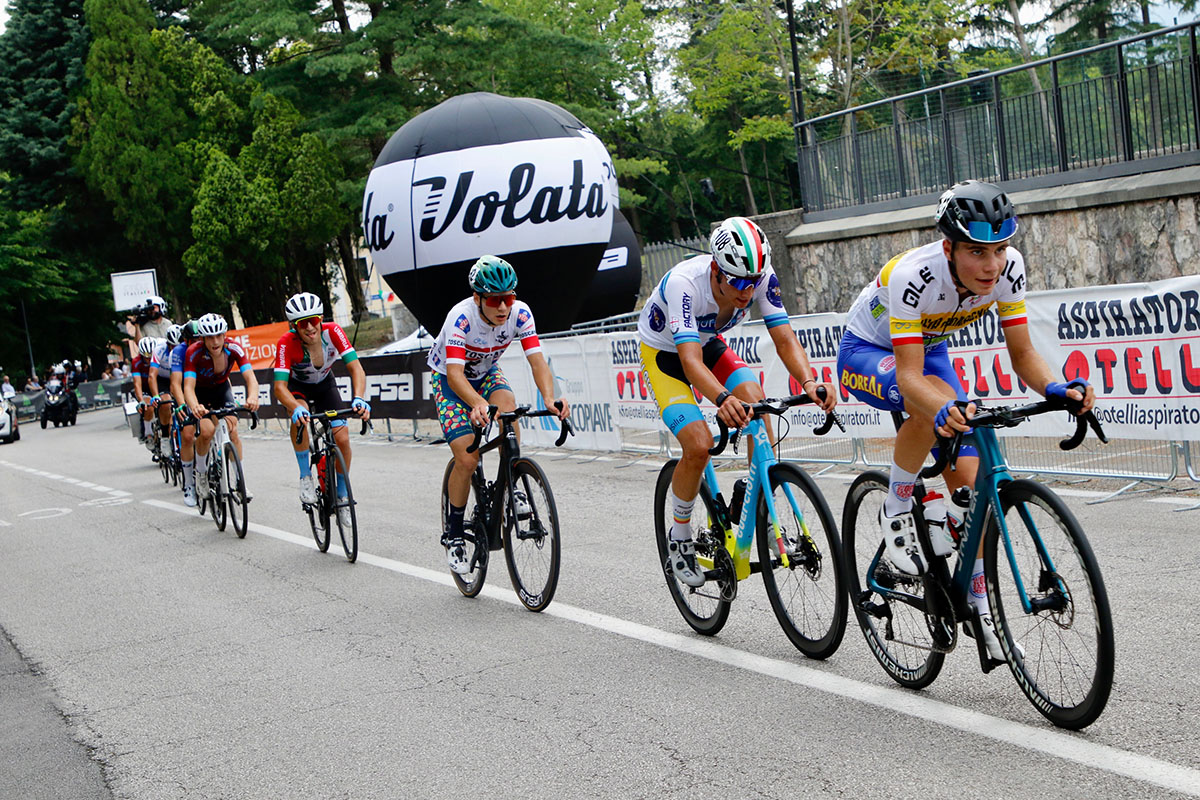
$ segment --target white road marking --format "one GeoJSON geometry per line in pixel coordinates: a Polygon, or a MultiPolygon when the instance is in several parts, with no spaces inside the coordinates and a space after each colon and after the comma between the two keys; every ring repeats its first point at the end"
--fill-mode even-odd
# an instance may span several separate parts
{"type": "MultiPolygon", "coordinates": [[[[911,692],[861,682],[799,664],[748,653],[703,638],[664,631],[638,623],[556,602],[541,613],[628,638],[781,680],[920,719],[971,734],[1159,786],[1200,798],[1200,771],[1147,756],[1088,741],[1076,735],[1015,722],[934,700],[911,692]]],[[[449,587],[453,584],[449,574],[360,551],[357,562],[449,587]]],[[[249,521],[247,530],[290,543],[316,550],[315,542],[310,535],[303,536],[249,521]]],[[[513,592],[487,585],[480,593],[493,600],[516,605],[520,603],[513,592]]],[[[141,502],[162,509],[198,517],[195,510],[182,505],[150,499],[141,502]]]]}

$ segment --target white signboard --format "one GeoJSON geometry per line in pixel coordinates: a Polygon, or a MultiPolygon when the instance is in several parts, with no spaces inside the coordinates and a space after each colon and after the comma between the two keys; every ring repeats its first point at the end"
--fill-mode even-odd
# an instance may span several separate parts
{"type": "Polygon", "coordinates": [[[147,297],[158,294],[156,271],[152,269],[110,273],[113,292],[115,311],[127,311],[143,305],[147,297]]]}

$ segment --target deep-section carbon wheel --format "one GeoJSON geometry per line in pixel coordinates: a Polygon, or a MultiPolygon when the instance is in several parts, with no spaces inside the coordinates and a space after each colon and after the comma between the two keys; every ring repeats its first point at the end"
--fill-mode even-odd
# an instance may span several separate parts
{"type": "Polygon", "coordinates": [[[989,604],[998,635],[1017,683],[1036,708],[1056,726],[1076,730],[1089,726],[1103,712],[1111,691],[1114,671],[1114,633],[1106,590],[1096,558],[1077,520],[1059,497],[1042,484],[1027,480],[1014,480],[1000,490],[1006,537],[994,521],[985,529],[984,552],[989,604]]]}
{"type": "MultiPolygon", "coordinates": [[[[719,582],[711,578],[700,588],[692,588],[678,581],[670,567],[668,555],[668,541],[674,521],[672,502],[671,484],[677,460],[670,460],[660,471],[655,491],[654,510],[655,537],[659,555],[659,559],[669,591],[685,621],[698,633],[714,636],[726,623],[730,610],[730,601],[722,598],[719,582]]],[[[691,520],[698,561],[706,571],[713,569],[717,550],[724,547],[723,533],[716,522],[715,505],[707,487],[701,483],[699,501],[694,508],[691,520]]],[[[728,580],[736,580],[735,576],[728,576],[728,580]]]]}
{"type": "MultiPolygon", "coordinates": [[[[451,571],[451,575],[458,589],[464,596],[475,597],[481,591],[486,577],[489,555],[482,520],[477,520],[478,502],[476,481],[472,481],[467,501],[464,523],[466,556],[473,569],[463,575],[451,571]],[[482,542],[482,546],[477,546],[476,542],[482,542]]],[[[441,525],[443,534],[448,528],[448,482],[455,463],[453,457],[447,465],[443,476],[441,496],[441,525]]]]}
{"type": "Polygon", "coordinates": [[[878,470],[861,474],[851,485],[845,501],[842,525],[843,566],[850,605],[862,630],[870,650],[885,670],[896,682],[913,689],[924,688],[935,680],[944,663],[945,655],[932,649],[934,645],[924,614],[924,591],[921,579],[903,573],[888,561],[883,551],[879,515],[888,487],[888,478],[878,470]],[[872,577],[879,590],[869,587],[868,576],[872,577]]]}
{"type": "Polygon", "coordinates": [[[794,464],[780,463],[772,466],[770,471],[771,495],[780,526],[779,532],[788,557],[788,566],[784,566],[764,495],[760,496],[757,521],[759,558],[767,594],[778,621],[791,642],[804,654],[815,659],[825,659],[837,650],[843,638],[847,615],[847,601],[840,568],[841,546],[834,520],[823,495],[810,476],[794,464]]]}
{"type": "Polygon", "coordinates": [[[512,479],[517,505],[515,519],[510,519],[507,498],[503,506],[503,542],[510,576],[514,589],[523,605],[531,611],[539,611],[547,607],[553,598],[559,576],[561,540],[556,506],[547,478],[541,467],[531,460],[522,458],[512,463],[512,479]]]}

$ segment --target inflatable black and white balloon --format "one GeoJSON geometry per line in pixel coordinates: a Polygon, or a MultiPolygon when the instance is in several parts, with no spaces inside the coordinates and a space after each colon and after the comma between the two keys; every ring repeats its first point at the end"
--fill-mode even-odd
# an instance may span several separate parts
{"type": "Polygon", "coordinates": [[[564,330],[576,321],[613,235],[618,196],[612,161],[600,140],[577,118],[549,102],[479,92],[452,98],[406,122],[390,139],[373,166],[365,189],[362,224],[371,259],[400,299],[430,332],[439,330],[450,307],[470,293],[466,278],[470,266],[481,254],[496,254],[510,261],[519,273],[518,296],[532,307],[540,331],[564,330]]]}

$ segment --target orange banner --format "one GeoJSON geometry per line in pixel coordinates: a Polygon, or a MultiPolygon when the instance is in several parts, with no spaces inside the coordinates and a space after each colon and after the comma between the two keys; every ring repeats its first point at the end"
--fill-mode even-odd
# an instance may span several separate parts
{"type": "Polygon", "coordinates": [[[227,340],[237,342],[246,352],[251,361],[253,368],[261,369],[273,366],[278,341],[289,329],[288,322],[281,322],[250,327],[243,329],[230,329],[227,334],[227,340]]]}

